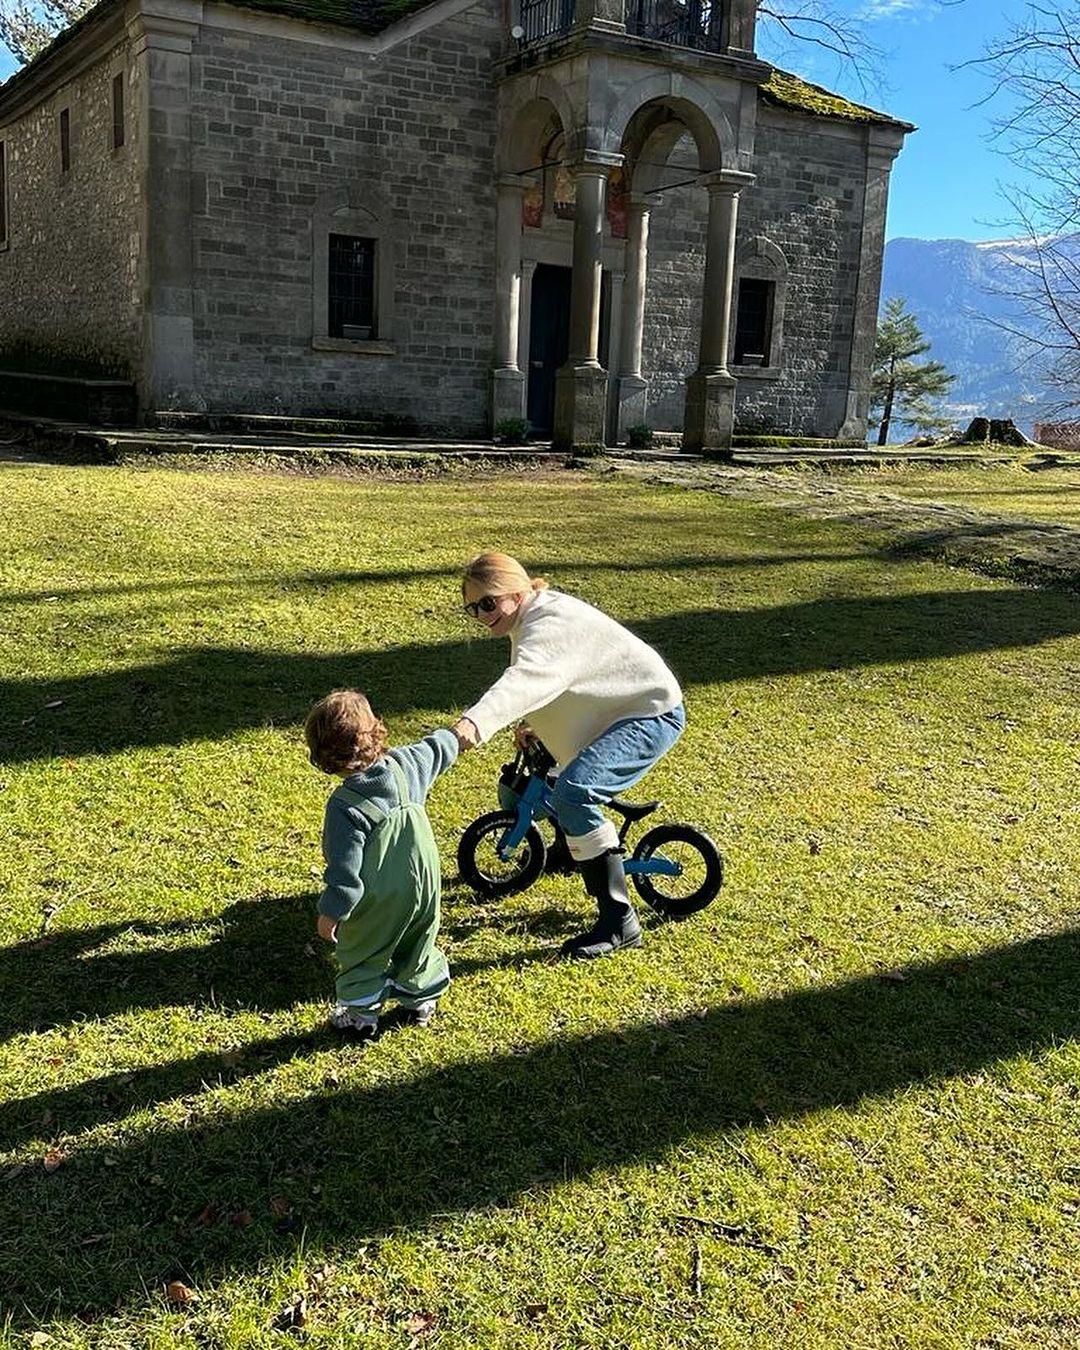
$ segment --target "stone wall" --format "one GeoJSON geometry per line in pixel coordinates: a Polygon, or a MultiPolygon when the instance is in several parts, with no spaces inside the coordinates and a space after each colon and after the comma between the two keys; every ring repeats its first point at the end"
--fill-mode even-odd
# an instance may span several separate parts
{"type": "Polygon", "coordinates": [[[197,399],[207,408],[409,417],[426,426],[466,434],[484,431],[488,412],[493,320],[495,83],[492,67],[502,36],[492,8],[471,8],[376,56],[296,41],[203,27],[192,55],[193,252],[194,343],[197,399]],[[382,258],[393,252],[391,341],[335,350],[318,350],[316,260],[327,211],[349,205],[377,213],[387,234],[382,258]]]}
{"type": "Polygon", "coordinates": [[[77,358],[129,376],[138,362],[140,339],[137,299],[139,251],[138,214],[138,153],[128,44],[122,42],[85,70],[56,88],[31,111],[0,125],[0,137],[6,148],[8,243],[0,248],[0,352],[21,346],[57,358],[77,358]],[[118,73],[124,74],[125,144],[113,148],[112,83],[118,73]],[[61,172],[59,115],[66,107],[70,116],[71,167],[61,172]]]}
{"type": "MultiPolygon", "coordinates": [[[[807,435],[835,435],[844,421],[849,383],[851,331],[856,302],[866,170],[865,129],[762,107],[759,111],[754,168],[758,181],[740,197],[739,245],[761,235],[782,250],[789,267],[783,323],[783,346],[777,375],[763,377],[731,367],[738,381],[736,425],[807,435]]],[[[649,423],[659,429],[682,427],[685,375],[696,368],[707,204],[703,190],[690,187],[662,193],[662,205],[652,213],[643,374],[649,382],[649,423]]],[[[677,146],[670,159],[679,164],[694,163],[694,147],[688,139],[677,146]]]]}

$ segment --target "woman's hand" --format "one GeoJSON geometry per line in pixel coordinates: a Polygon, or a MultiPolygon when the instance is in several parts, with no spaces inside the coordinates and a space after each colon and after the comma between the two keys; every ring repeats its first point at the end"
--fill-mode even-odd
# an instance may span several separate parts
{"type": "Polygon", "coordinates": [[[318,916],[317,927],[318,935],[325,940],[329,942],[336,942],[337,932],[337,921],[326,915],[321,914],[318,916]]]}
{"type": "Polygon", "coordinates": [[[457,738],[459,746],[459,751],[463,753],[481,744],[481,739],[477,728],[470,718],[462,717],[450,729],[457,738]]]}

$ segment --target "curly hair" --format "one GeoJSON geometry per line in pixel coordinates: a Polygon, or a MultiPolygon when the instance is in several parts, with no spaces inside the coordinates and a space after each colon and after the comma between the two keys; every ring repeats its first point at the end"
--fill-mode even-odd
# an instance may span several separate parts
{"type": "Polygon", "coordinates": [[[388,747],[386,726],[373,712],[365,695],[353,689],[341,689],[333,692],[313,705],[305,721],[304,732],[312,764],[329,774],[345,775],[366,769],[384,755],[388,747]]]}

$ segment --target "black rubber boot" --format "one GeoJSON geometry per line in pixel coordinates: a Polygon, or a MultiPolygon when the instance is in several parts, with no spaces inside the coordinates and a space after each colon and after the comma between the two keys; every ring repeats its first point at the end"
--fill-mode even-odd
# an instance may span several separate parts
{"type": "Polygon", "coordinates": [[[571,873],[577,868],[567,846],[566,836],[556,824],[553,843],[546,851],[545,871],[549,873],[571,873]]]}
{"type": "Polygon", "coordinates": [[[589,931],[570,939],[562,945],[562,954],[573,959],[589,960],[608,955],[620,949],[640,946],[642,939],[641,928],[628,895],[621,851],[615,849],[595,858],[579,863],[586,890],[598,903],[598,920],[589,931]]]}

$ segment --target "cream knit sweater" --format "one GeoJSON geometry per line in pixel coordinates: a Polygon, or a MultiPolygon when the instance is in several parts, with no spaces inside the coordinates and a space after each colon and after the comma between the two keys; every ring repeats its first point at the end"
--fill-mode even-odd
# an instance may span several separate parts
{"type": "Polygon", "coordinates": [[[527,595],[510,634],[511,664],[489,690],[463,715],[473,722],[484,742],[502,728],[525,718],[562,766],[616,722],[627,718],[656,716],[674,709],[683,701],[679,683],[655,650],[614,620],[587,603],[550,588],[527,595]]]}

